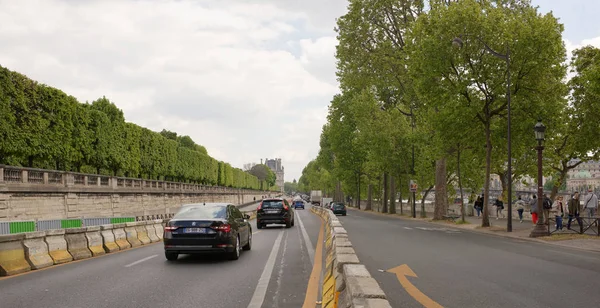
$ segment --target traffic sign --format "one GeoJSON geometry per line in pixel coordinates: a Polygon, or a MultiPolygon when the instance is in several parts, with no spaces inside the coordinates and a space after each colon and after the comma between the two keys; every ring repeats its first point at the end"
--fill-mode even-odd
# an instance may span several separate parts
{"type": "Polygon", "coordinates": [[[411,180],[410,183],[410,192],[414,192],[413,193],[417,192],[417,183],[415,181],[411,180]]]}

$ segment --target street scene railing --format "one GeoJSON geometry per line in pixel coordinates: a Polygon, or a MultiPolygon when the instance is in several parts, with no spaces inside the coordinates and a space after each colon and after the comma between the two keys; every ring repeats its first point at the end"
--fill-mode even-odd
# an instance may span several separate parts
{"type": "Polygon", "coordinates": [[[3,165],[0,165],[0,192],[14,192],[34,190],[35,191],[42,191],[46,190],[55,191],[67,191],[73,188],[82,188],[89,192],[124,191],[163,192],[216,193],[255,193],[260,190],[215,186],[189,183],[166,181],[132,178],[70,172],[3,165]]]}

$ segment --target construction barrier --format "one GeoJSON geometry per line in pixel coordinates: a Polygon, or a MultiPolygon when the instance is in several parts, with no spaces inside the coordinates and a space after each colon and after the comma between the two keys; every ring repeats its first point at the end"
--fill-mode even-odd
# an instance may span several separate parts
{"type": "Polygon", "coordinates": [[[37,231],[35,232],[31,232],[25,233],[25,238],[23,244],[25,255],[27,261],[30,265],[32,269],[39,269],[54,265],[54,260],[50,257],[47,244],[44,240],[46,232],[42,231],[37,231]]]}
{"type": "Polygon", "coordinates": [[[113,231],[113,225],[111,224],[106,224],[100,226],[103,245],[104,250],[108,253],[113,252],[120,250],[119,246],[117,245],[115,241],[115,237],[113,231]]]}
{"type": "Polygon", "coordinates": [[[69,262],[74,259],[68,251],[67,247],[67,243],[65,239],[65,229],[53,229],[51,230],[46,230],[44,239],[48,247],[48,251],[50,256],[53,260],[55,264],[59,264],[69,262]]]}
{"type": "Polygon", "coordinates": [[[92,253],[88,247],[88,242],[85,234],[87,230],[86,228],[70,228],[65,230],[65,238],[67,245],[68,252],[72,255],[74,260],[86,259],[92,257],[92,253]]]}
{"type": "Polygon", "coordinates": [[[31,267],[25,258],[25,254],[22,242],[25,238],[25,234],[12,234],[10,235],[0,235],[0,276],[14,275],[31,270],[31,267]]]}

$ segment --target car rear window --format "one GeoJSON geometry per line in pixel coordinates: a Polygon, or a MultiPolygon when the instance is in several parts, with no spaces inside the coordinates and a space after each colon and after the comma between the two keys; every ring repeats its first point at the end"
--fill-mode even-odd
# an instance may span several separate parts
{"type": "Polygon", "coordinates": [[[342,204],[335,204],[334,207],[336,209],[343,209],[345,206],[342,204]]]}
{"type": "Polygon", "coordinates": [[[198,206],[192,206],[182,209],[175,215],[174,215],[173,219],[200,219],[198,220],[207,219],[226,219],[226,206],[206,206],[200,205],[198,206]]]}
{"type": "Polygon", "coordinates": [[[264,200],[262,204],[262,208],[283,208],[283,201],[279,200],[264,200]]]}
{"type": "Polygon", "coordinates": [[[301,201],[295,201],[295,204],[303,204],[303,202],[301,201]]]}

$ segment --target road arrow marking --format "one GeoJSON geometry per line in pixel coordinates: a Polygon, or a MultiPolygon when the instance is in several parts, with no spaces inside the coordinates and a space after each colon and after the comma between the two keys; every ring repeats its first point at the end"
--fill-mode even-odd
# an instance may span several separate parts
{"type": "Polygon", "coordinates": [[[414,272],[406,263],[397,267],[387,270],[387,272],[394,273],[397,277],[400,283],[407,292],[416,300],[426,308],[442,308],[444,307],[434,301],[419,290],[410,282],[406,276],[409,276],[417,278],[418,277],[414,272]]]}

